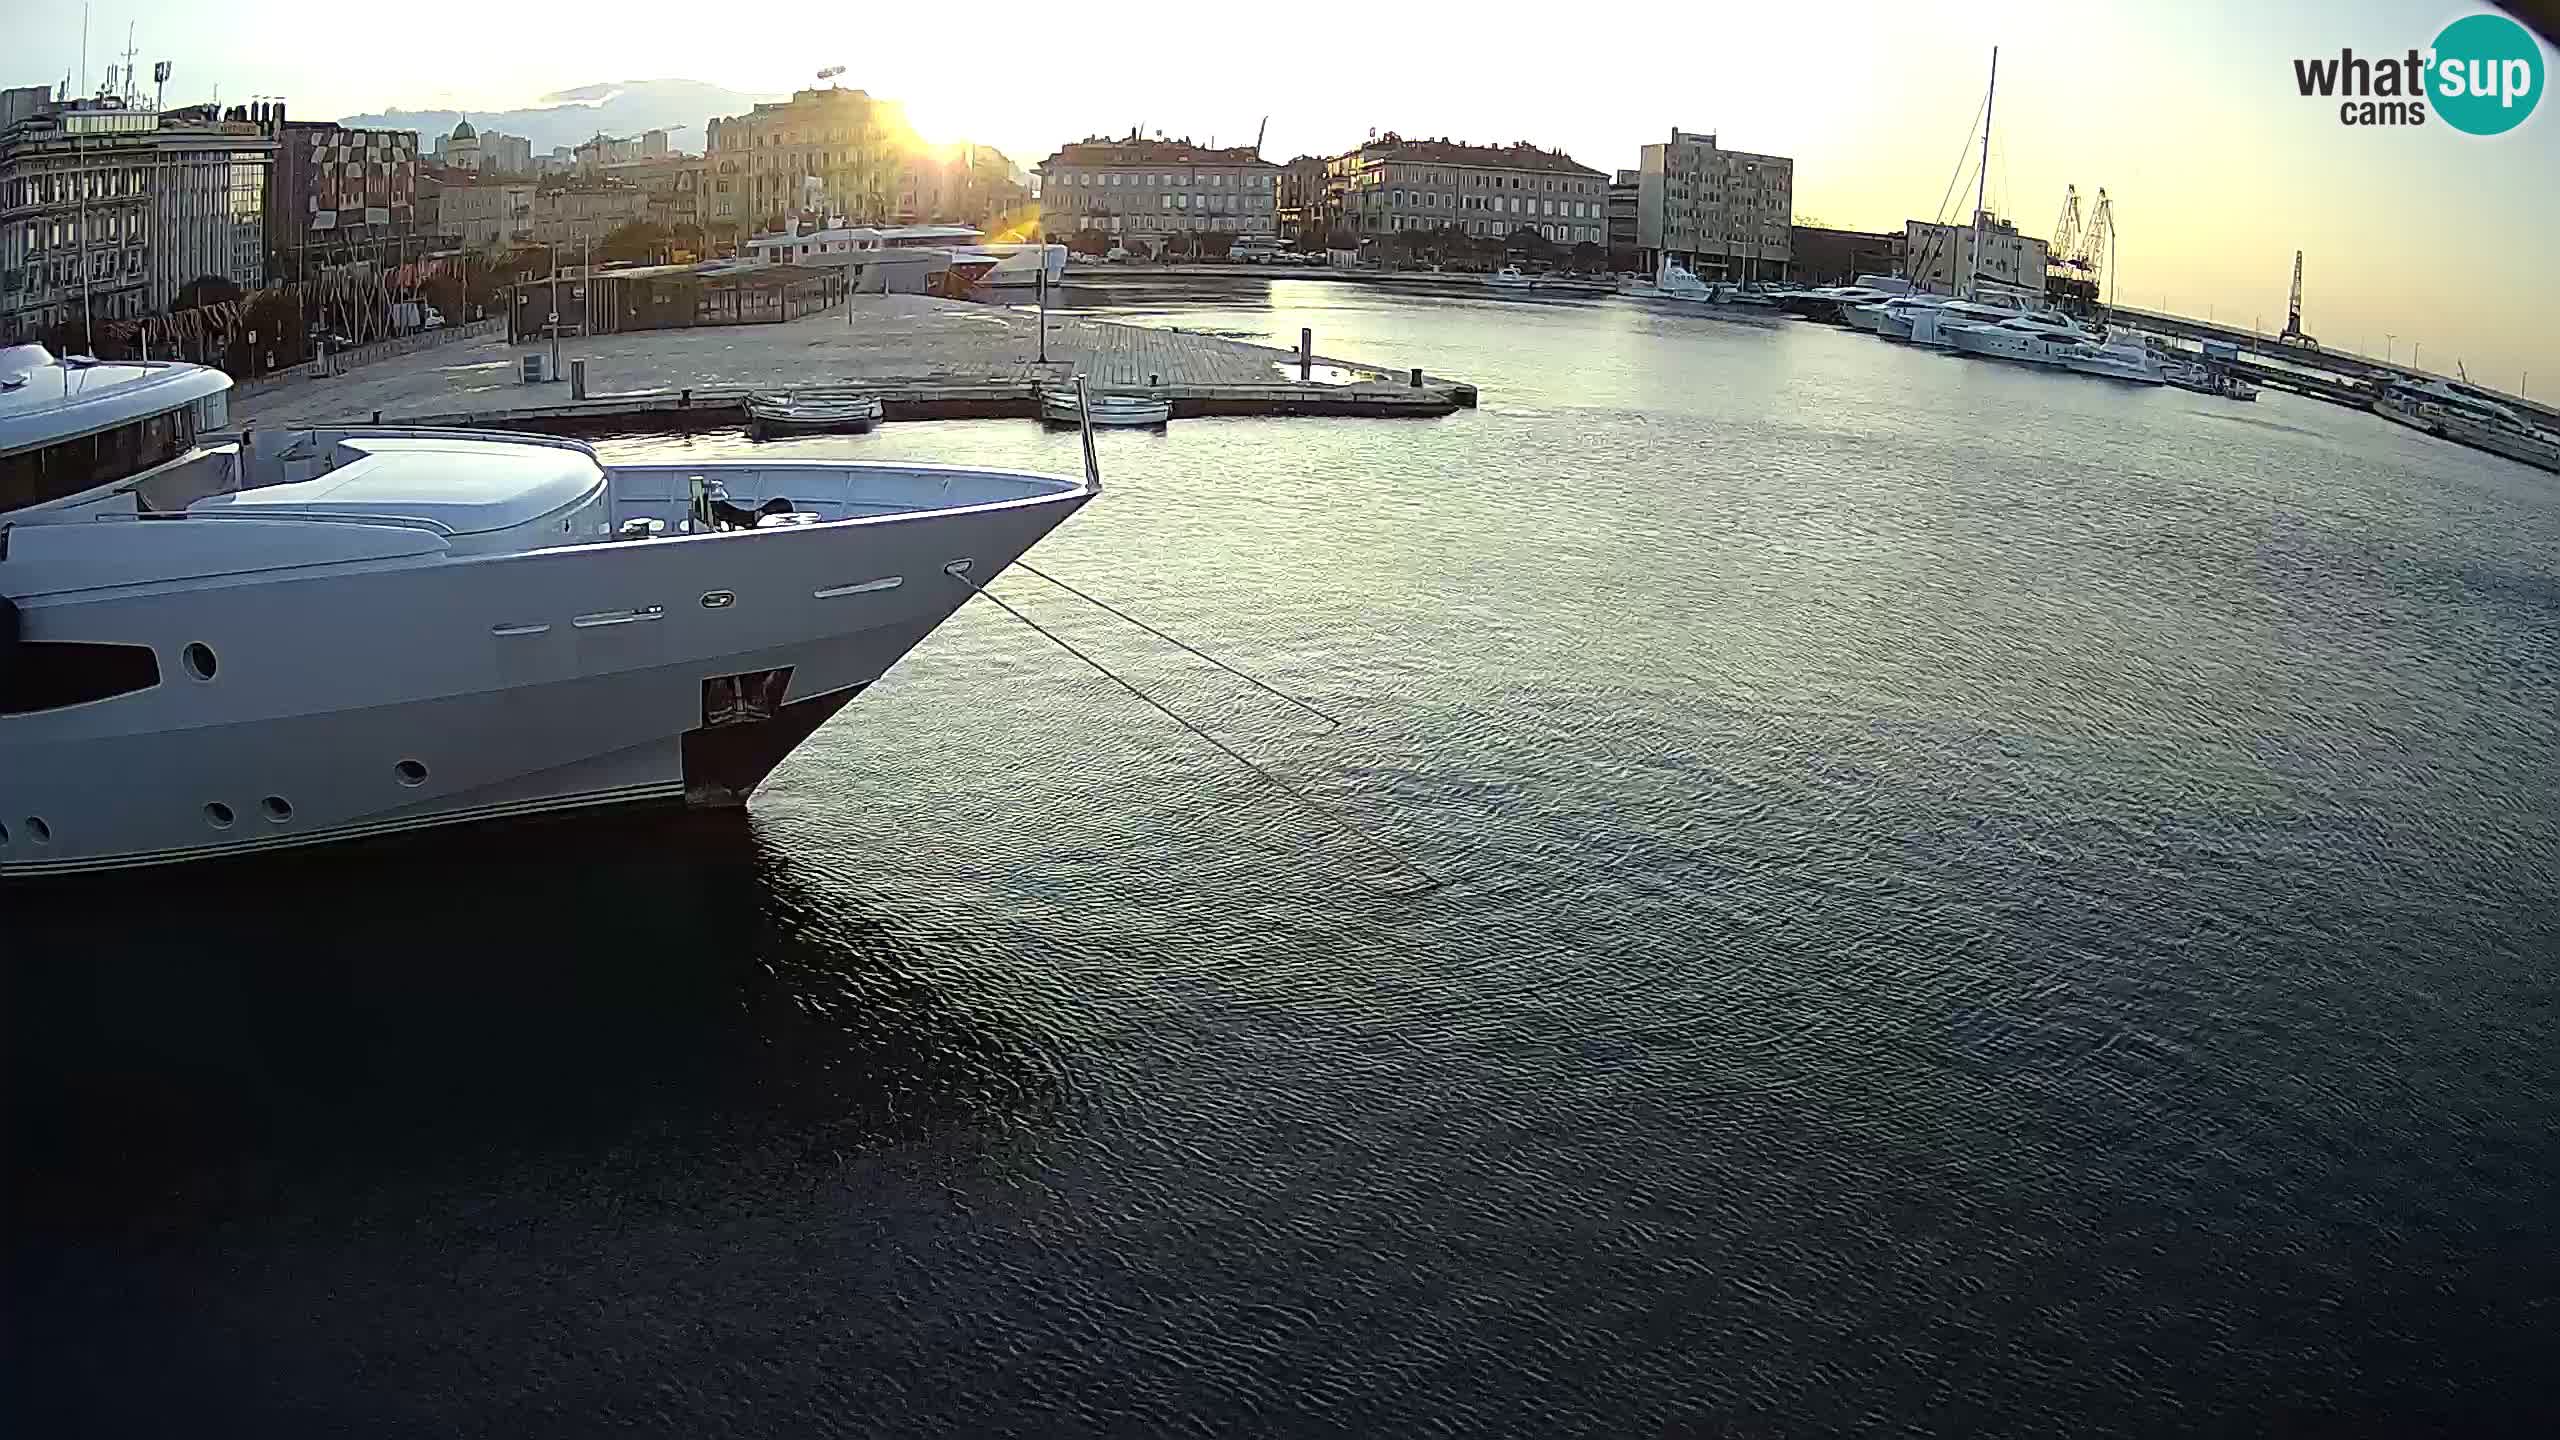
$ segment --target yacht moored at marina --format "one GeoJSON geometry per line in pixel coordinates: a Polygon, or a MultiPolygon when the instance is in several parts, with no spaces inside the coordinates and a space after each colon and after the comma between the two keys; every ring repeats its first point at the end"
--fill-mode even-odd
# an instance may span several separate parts
{"type": "Polygon", "coordinates": [[[369,426],[251,429],[221,436],[229,378],[198,365],[62,360],[31,344],[0,352],[0,875],[42,875],[153,865],[544,812],[635,803],[741,806],[776,764],[1100,488],[1091,446],[1081,480],[973,467],[750,459],[607,465],[577,441],[493,432],[369,426]]]}
{"type": "Polygon", "coordinates": [[[2062,362],[2064,368],[2087,375],[2145,385],[2166,384],[2165,368],[2148,346],[2133,338],[2101,338],[2067,352],[2062,362]]]}
{"type": "Polygon", "coordinates": [[[2164,382],[2176,388],[2238,401],[2255,402],[2260,387],[2229,370],[2190,360],[2162,359],[2164,382]]]}
{"type": "Polygon", "coordinates": [[[1956,351],[1963,354],[2057,368],[2062,367],[2073,350],[2093,343],[2085,329],[2062,317],[2048,314],[2018,316],[2002,322],[1960,321],[1941,325],[1940,334],[1956,351]]]}
{"type": "Polygon", "coordinates": [[[1793,314],[1829,323],[1864,329],[1855,317],[1857,307],[1880,303],[1911,292],[1910,282],[1899,277],[1861,274],[1851,285],[1823,287],[1795,292],[1781,303],[1793,314]]]}
{"type": "Polygon", "coordinates": [[[1666,256],[1652,281],[1636,281],[1619,290],[1621,297],[1640,303],[1731,322],[1768,327],[1783,323],[1786,311],[1755,296],[1744,302],[1733,286],[1711,284],[1666,256]]]}
{"type": "Polygon", "coordinates": [[[1484,277],[1484,284],[1492,288],[1510,290],[1525,290],[1531,288],[1532,280],[1517,264],[1510,264],[1484,277]]]}
{"type": "Polygon", "coordinates": [[[2395,379],[2382,382],[2371,405],[2375,412],[2398,423],[2547,470],[2560,471],[2560,436],[2534,426],[2513,408],[2480,392],[2438,380],[2395,379]]]}

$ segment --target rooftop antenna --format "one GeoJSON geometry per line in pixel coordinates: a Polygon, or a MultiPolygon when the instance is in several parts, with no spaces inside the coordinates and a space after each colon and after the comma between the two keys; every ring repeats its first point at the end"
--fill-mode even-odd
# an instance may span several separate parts
{"type": "Polygon", "coordinates": [[[1268,115],[1266,114],[1258,127],[1254,151],[1256,158],[1260,156],[1267,131],[1268,115]]]}
{"type": "Polygon", "coordinates": [[[90,5],[84,2],[80,71],[80,94],[86,96],[89,82],[88,53],[88,40],[90,5]]]}
{"type": "Polygon", "coordinates": [[[124,64],[123,68],[124,86],[122,93],[125,102],[129,108],[136,98],[136,82],[133,61],[137,52],[133,42],[134,23],[129,20],[127,49],[123,53],[124,64]]]}
{"type": "Polygon", "coordinates": [[[165,86],[172,70],[171,62],[164,60],[155,62],[154,71],[155,95],[155,111],[164,108],[165,86]]]}

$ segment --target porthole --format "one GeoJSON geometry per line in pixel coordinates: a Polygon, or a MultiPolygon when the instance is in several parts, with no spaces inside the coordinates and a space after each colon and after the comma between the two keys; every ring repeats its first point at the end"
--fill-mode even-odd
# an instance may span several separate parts
{"type": "Polygon", "coordinates": [[[427,767],[422,763],[413,759],[403,759],[395,768],[400,783],[404,786],[413,788],[425,783],[428,777],[427,767]]]}
{"type": "Polygon", "coordinates": [[[188,644],[182,651],[182,664],[190,676],[199,681],[211,681],[218,671],[218,658],[211,648],[199,642],[188,644]]]}
{"type": "Polygon", "coordinates": [[[41,817],[28,817],[24,822],[24,828],[30,840],[34,843],[40,845],[49,843],[51,836],[49,826],[41,817]]]}
{"type": "Polygon", "coordinates": [[[293,806],[281,796],[268,795],[261,802],[261,808],[265,818],[272,823],[281,824],[288,822],[293,816],[293,806]]]}
{"type": "Polygon", "coordinates": [[[209,802],[203,808],[203,814],[208,823],[215,829],[228,829],[235,823],[235,815],[229,806],[221,802],[209,802]]]}

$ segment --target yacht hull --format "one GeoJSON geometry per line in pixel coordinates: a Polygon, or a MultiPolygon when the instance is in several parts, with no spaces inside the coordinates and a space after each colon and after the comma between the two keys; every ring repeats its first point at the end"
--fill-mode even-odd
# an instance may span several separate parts
{"type": "Polygon", "coordinates": [[[1028,502],[846,522],[583,546],[367,569],[332,567],[245,584],[210,581],[21,598],[25,640],[148,645],[160,659],[161,683],[138,693],[58,711],[0,718],[0,876],[29,877],[165,864],[539,813],[633,804],[740,806],[783,756],[926,637],[971,594],[944,566],[967,559],[969,580],[984,585],[1091,496],[1073,493],[1028,502]],[[219,657],[210,678],[196,678],[197,654],[219,657]]]}

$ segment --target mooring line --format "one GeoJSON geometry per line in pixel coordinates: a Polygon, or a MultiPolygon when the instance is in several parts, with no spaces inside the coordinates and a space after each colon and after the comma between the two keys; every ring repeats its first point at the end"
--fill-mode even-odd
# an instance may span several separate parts
{"type": "Polygon", "coordinates": [[[1072,655],[1173,722],[1283,792],[1313,814],[1350,835],[1404,869],[1422,878],[1426,889],[1436,889],[1446,883],[1444,879],[1385,842],[1321,805],[1285,780],[1147,694],[1062,637],[1054,633],[967,576],[961,561],[945,567],[946,573],[1072,655]]]}
{"type": "Polygon", "coordinates": [[[1016,560],[1013,567],[1025,571],[1133,625],[1282,700],[1325,720],[1329,726],[1340,727],[1342,721],[1301,698],[1280,690],[1256,677],[1081,590],[1020,560],[1016,560]]]}

